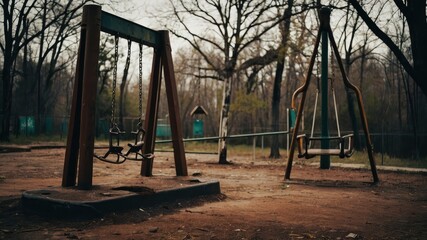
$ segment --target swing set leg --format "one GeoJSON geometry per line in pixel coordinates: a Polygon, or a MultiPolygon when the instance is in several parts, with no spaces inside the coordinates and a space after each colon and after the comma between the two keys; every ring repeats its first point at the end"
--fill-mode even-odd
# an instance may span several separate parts
{"type": "Polygon", "coordinates": [[[78,187],[81,189],[90,189],[92,185],[93,156],[94,140],[93,126],[95,126],[95,116],[93,112],[96,102],[98,54],[92,54],[99,52],[100,26],[99,20],[101,16],[101,6],[89,5],[83,9],[82,27],[76,75],[76,81],[73,96],[73,103],[70,122],[69,124],[70,134],[67,138],[67,146],[64,167],[62,186],[65,187],[74,186],[76,181],[77,165],[79,165],[78,174],[78,187]]]}
{"type": "MultiPolygon", "coordinates": [[[[187,176],[188,174],[182,135],[182,126],[179,114],[178,96],[177,94],[176,81],[174,73],[169,36],[167,31],[158,31],[163,40],[163,47],[156,50],[153,57],[152,74],[149,89],[148,103],[146,112],[145,127],[146,131],[144,149],[143,153],[154,153],[155,139],[156,125],[158,113],[161,83],[161,70],[163,66],[167,99],[169,111],[169,115],[171,126],[171,132],[174,149],[174,155],[176,174],[178,176],[187,176]]],[[[153,160],[152,158],[142,162],[141,171],[141,175],[146,176],[152,176],[153,160]]]]}

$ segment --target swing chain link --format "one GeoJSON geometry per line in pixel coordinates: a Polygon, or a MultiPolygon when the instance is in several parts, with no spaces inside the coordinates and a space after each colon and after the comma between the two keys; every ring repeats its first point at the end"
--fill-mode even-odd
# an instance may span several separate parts
{"type": "Polygon", "coordinates": [[[143,68],[142,62],[143,50],[143,46],[140,42],[139,47],[139,123],[138,121],[139,128],[142,124],[142,73],[143,75],[142,66],[143,68]]]}
{"type": "Polygon", "coordinates": [[[317,52],[316,57],[316,78],[317,88],[317,92],[320,93],[320,80],[321,76],[320,69],[319,52],[317,52]]]}
{"type": "Polygon", "coordinates": [[[115,38],[114,55],[113,80],[112,87],[112,92],[111,111],[111,126],[112,128],[116,128],[117,126],[117,124],[115,120],[115,100],[116,90],[117,76],[117,72],[118,54],[118,48],[119,38],[116,34],[115,38]]]}
{"type": "Polygon", "coordinates": [[[334,53],[332,45],[332,43],[330,43],[331,47],[330,46],[331,50],[331,76],[330,80],[331,78],[331,88],[333,92],[334,89],[334,82],[336,75],[335,77],[335,72],[334,57],[334,53]]]}
{"type": "Polygon", "coordinates": [[[128,40],[128,51],[127,55],[128,53],[126,60],[126,66],[129,66],[130,65],[131,55],[131,49],[132,41],[130,40],[128,40]]]}

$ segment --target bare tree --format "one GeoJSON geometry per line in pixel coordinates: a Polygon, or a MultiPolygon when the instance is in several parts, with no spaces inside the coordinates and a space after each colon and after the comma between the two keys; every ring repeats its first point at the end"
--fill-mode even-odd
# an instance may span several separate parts
{"type": "Polygon", "coordinates": [[[38,56],[34,58],[37,59],[37,65],[35,71],[35,76],[37,95],[37,107],[36,130],[41,132],[41,116],[48,114],[49,109],[54,109],[50,106],[55,103],[55,91],[52,91],[53,83],[58,72],[66,69],[70,63],[69,59],[60,59],[66,57],[66,51],[70,54],[72,59],[77,52],[69,46],[76,42],[70,41],[70,37],[75,36],[79,27],[79,21],[76,20],[80,15],[80,10],[86,2],[66,1],[65,2],[45,0],[40,3],[41,15],[41,19],[39,19],[40,27],[35,30],[41,32],[37,38],[35,38],[32,44],[37,44],[38,56]],[[55,18],[55,13],[59,13],[64,12],[63,16],[50,26],[46,26],[49,20],[55,18]]]}
{"type": "MultiPolygon", "coordinates": [[[[58,1],[25,0],[21,1],[11,0],[5,0],[0,3],[2,14],[3,30],[1,34],[0,47],[3,59],[2,79],[1,126],[0,140],[5,141],[9,140],[10,118],[11,117],[13,88],[14,84],[16,62],[22,49],[39,37],[49,28],[59,23],[63,22],[63,19],[68,17],[70,13],[74,9],[77,11],[87,1],[81,1],[76,8],[57,8],[58,1]],[[45,18],[46,14],[50,17],[45,18]]],[[[53,52],[51,62],[55,62],[59,56],[53,52]]],[[[74,1],[68,0],[69,4],[74,1]]],[[[67,22],[64,26],[68,27],[67,22]]]]}
{"type": "MultiPolygon", "coordinates": [[[[288,52],[288,44],[290,32],[290,28],[292,11],[294,0],[287,0],[287,7],[284,13],[284,17],[283,21],[280,25],[281,39],[279,50],[279,54],[277,62],[275,75],[273,87],[272,104],[272,121],[271,123],[272,127],[272,131],[279,131],[280,110],[281,90],[281,86],[285,63],[285,58],[288,52]]],[[[279,145],[279,138],[276,134],[272,138],[272,142],[270,152],[270,158],[280,158],[279,145]]]]}
{"type": "MultiPolygon", "coordinates": [[[[416,0],[410,1],[394,0],[395,6],[398,8],[405,18],[408,26],[410,35],[413,64],[410,64],[410,59],[405,56],[403,49],[400,49],[398,45],[379,27],[381,27],[365,10],[358,0],[349,0],[350,3],[373,33],[386,44],[389,49],[393,52],[406,71],[412,78],[424,94],[427,95],[427,81],[425,77],[427,74],[427,47],[425,43],[427,42],[427,36],[426,1],[421,0],[417,1],[416,0]]],[[[388,26],[382,26],[386,28],[388,26]]]]}
{"type": "MultiPolygon", "coordinates": [[[[363,90],[364,66],[368,56],[375,50],[378,45],[372,44],[376,39],[372,40],[370,31],[363,29],[363,22],[358,14],[351,7],[349,1],[345,7],[344,22],[341,35],[339,41],[344,49],[345,56],[344,57],[345,69],[347,73],[350,73],[351,66],[358,60],[360,60],[360,83],[359,87],[362,92],[363,90]],[[362,38],[355,37],[361,35],[365,36],[362,38]],[[369,48],[369,45],[374,46],[369,48]]],[[[359,128],[356,115],[354,97],[351,93],[348,88],[345,88],[347,99],[349,117],[351,122],[355,142],[354,143],[356,149],[360,149],[360,143],[359,128]]],[[[375,15],[373,19],[377,20],[383,12],[383,8],[375,9],[376,3],[370,5],[369,12],[370,13],[375,11],[375,15]]],[[[335,72],[335,69],[331,70],[335,72]]]]}
{"type": "Polygon", "coordinates": [[[120,94],[119,99],[119,124],[120,128],[124,129],[124,120],[123,120],[126,110],[124,102],[126,93],[126,87],[128,84],[128,76],[130,64],[131,56],[131,44],[132,44],[130,40],[128,40],[128,48],[126,60],[123,72],[122,80],[119,87],[120,94]]]}
{"type": "MultiPolygon", "coordinates": [[[[237,69],[241,70],[258,65],[263,64],[266,58],[272,59],[269,63],[275,60],[278,52],[266,50],[264,56],[251,56],[250,58],[257,59],[256,61],[238,66],[238,62],[243,51],[249,48],[264,35],[275,27],[283,19],[276,14],[277,9],[285,5],[274,0],[260,1],[223,1],[219,0],[201,1],[188,1],[184,0],[174,1],[169,1],[172,8],[172,13],[174,17],[183,31],[171,27],[170,30],[173,34],[187,42],[202,56],[204,60],[219,79],[224,81],[224,92],[223,97],[219,131],[220,137],[226,137],[228,134],[228,119],[231,100],[232,85],[232,80],[237,69]],[[200,25],[207,26],[202,31],[196,26],[190,24],[196,22],[200,25]],[[211,58],[213,52],[215,57],[211,58]]],[[[228,163],[227,156],[226,140],[223,138],[219,141],[220,147],[220,152],[219,163],[228,163]]],[[[251,59],[245,59],[242,61],[248,61],[251,59]]]]}

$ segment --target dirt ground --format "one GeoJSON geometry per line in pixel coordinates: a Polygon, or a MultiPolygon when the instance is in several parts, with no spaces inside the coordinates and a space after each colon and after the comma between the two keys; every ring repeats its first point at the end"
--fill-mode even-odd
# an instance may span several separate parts
{"type": "MultiPolygon", "coordinates": [[[[298,160],[292,171],[292,182],[283,181],[285,160],[258,159],[254,161],[251,156],[229,156],[234,165],[216,165],[217,156],[188,154],[187,159],[189,174],[208,179],[216,179],[220,181],[222,194],[218,195],[188,200],[172,200],[154,207],[136,209],[108,214],[102,217],[86,220],[73,220],[49,218],[24,213],[20,204],[20,198],[23,191],[38,189],[61,185],[64,149],[45,149],[28,152],[6,153],[0,154],[0,239],[200,239],[427,239],[427,177],[421,174],[387,171],[379,171],[380,185],[371,185],[372,177],[369,170],[358,169],[334,168],[326,171],[298,160]]],[[[101,185],[143,177],[139,176],[139,162],[127,162],[122,165],[111,165],[96,161],[94,167],[94,184],[101,185]]],[[[156,153],[153,174],[157,176],[175,176],[175,171],[172,153],[156,153]]]]}

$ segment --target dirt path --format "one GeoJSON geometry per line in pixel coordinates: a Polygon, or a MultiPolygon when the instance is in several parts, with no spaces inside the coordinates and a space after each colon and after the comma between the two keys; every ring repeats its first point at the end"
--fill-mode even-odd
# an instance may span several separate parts
{"type": "MultiPolygon", "coordinates": [[[[125,212],[109,214],[101,218],[81,221],[50,219],[22,213],[19,198],[22,191],[61,185],[64,149],[46,149],[29,152],[0,154],[0,239],[211,239],[420,239],[427,239],[427,180],[426,175],[379,171],[381,184],[377,186],[370,185],[371,177],[369,170],[353,170],[341,168],[323,170],[297,162],[293,169],[291,182],[283,181],[284,161],[261,160],[254,162],[250,156],[238,156],[230,157],[236,164],[227,166],[216,164],[217,156],[188,154],[187,159],[190,174],[197,173],[203,178],[218,179],[221,184],[222,195],[183,201],[174,201],[147,209],[137,209],[125,212]]],[[[130,179],[139,178],[139,164],[130,162],[120,165],[109,165],[96,161],[94,169],[94,184],[120,183],[130,179]]],[[[175,171],[173,167],[173,156],[169,153],[158,153],[155,160],[154,174],[173,176],[175,171]]]]}

